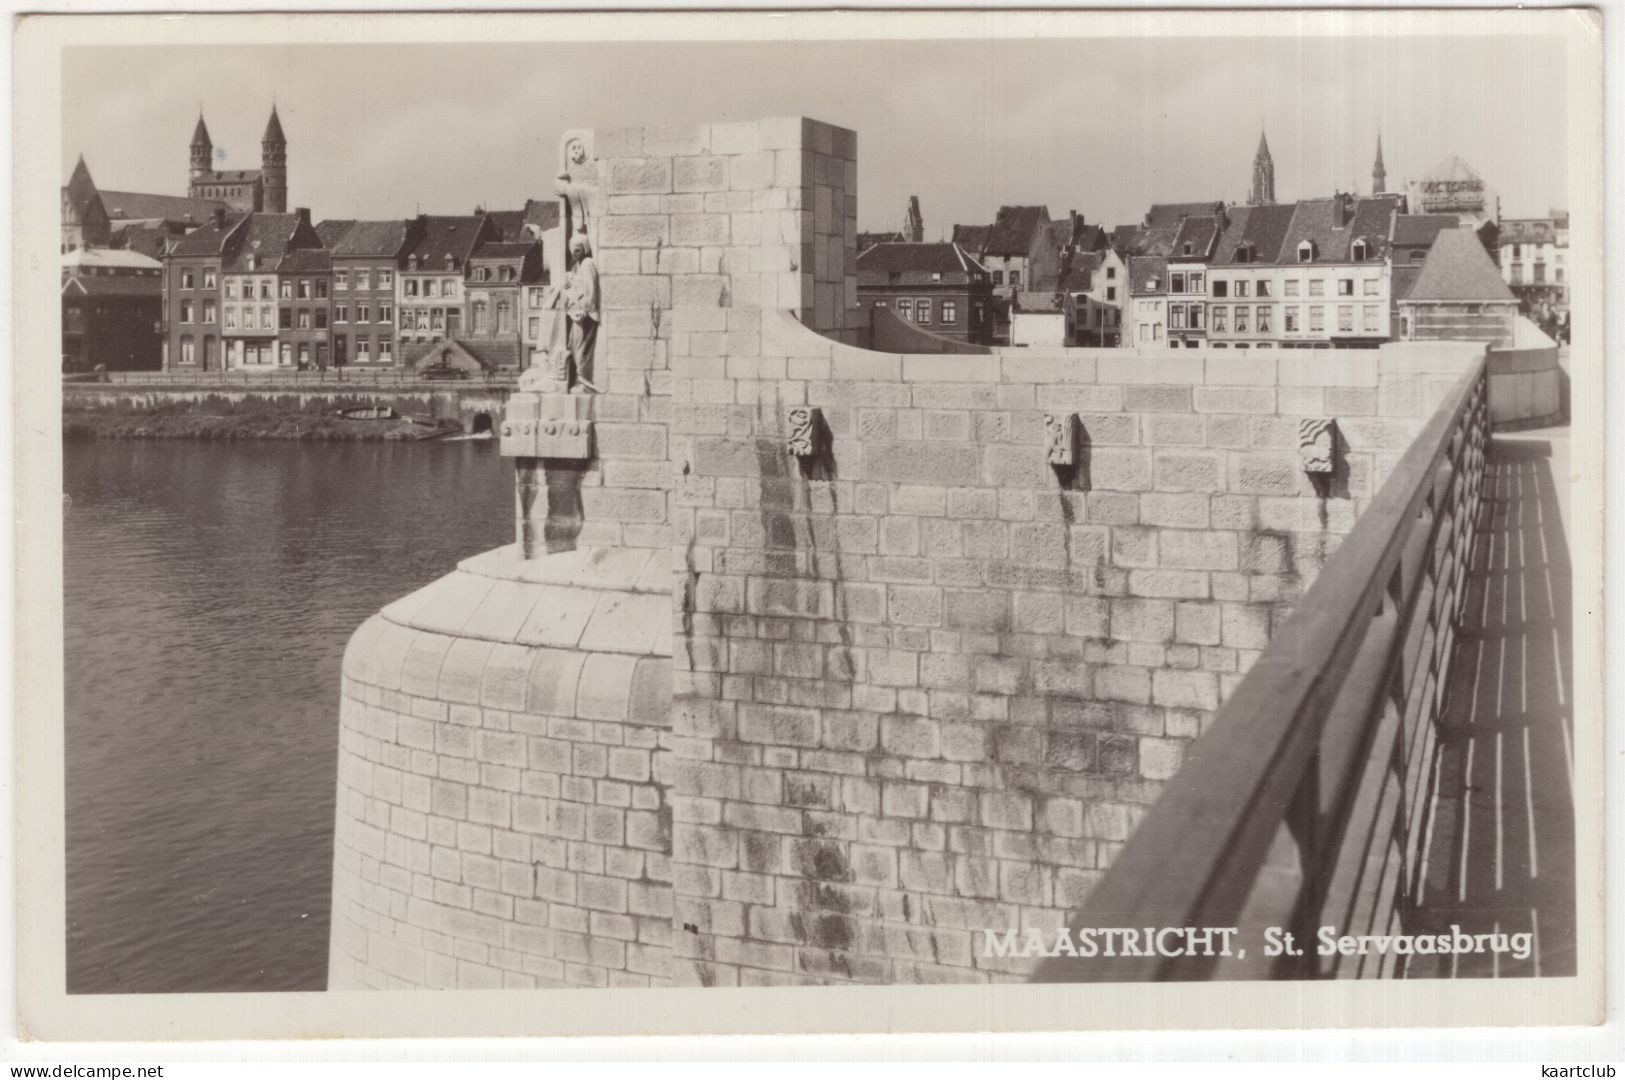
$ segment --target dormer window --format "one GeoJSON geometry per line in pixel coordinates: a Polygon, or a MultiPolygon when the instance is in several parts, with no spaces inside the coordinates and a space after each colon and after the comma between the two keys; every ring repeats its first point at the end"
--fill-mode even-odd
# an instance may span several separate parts
{"type": "Polygon", "coordinates": [[[1315,257],[1315,246],[1311,241],[1305,240],[1298,245],[1297,251],[1298,261],[1302,263],[1312,262],[1315,257]]]}
{"type": "Polygon", "coordinates": [[[1193,246],[1191,242],[1185,242],[1182,246],[1182,253],[1187,256],[1192,254],[1193,246]]]}
{"type": "Polygon", "coordinates": [[[1243,242],[1236,247],[1234,254],[1234,261],[1237,263],[1251,263],[1255,261],[1254,256],[1254,246],[1249,242],[1243,242]]]}
{"type": "Polygon", "coordinates": [[[1360,262],[1366,261],[1369,255],[1367,243],[1363,238],[1355,241],[1352,246],[1351,257],[1353,261],[1360,262]]]}
{"type": "Polygon", "coordinates": [[[451,254],[447,254],[444,259],[445,269],[450,270],[455,269],[455,259],[451,254]]]}

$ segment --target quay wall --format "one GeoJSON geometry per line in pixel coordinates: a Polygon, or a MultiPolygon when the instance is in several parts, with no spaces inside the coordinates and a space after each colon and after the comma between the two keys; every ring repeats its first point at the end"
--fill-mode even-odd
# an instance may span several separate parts
{"type": "Polygon", "coordinates": [[[186,413],[198,416],[283,415],[330,415],[338,409],[371,406],[389,406],[402,414],[457,421],[466,432],[474,429],[476,417],[482,414],[494,421],[502,416],[511,387],[474,384],[454,388],[441,384],[423,384],[413,387],[377,387],[364,384],[333,384],[320,388],[288,388],[257,386],[224,388],[218,385],[166,386],[66,383],[63,387],[63,410],[65,417],[74,414],[106,418],[186,413]]]}
{"type": "Polygon", "coordinates": [[[1087,894],[1202,730],[1480,346],[1430,342],[1330,354],[1003,348],[981,355],[902,355],[855,348],[864,314],[855,301],[855,135],[799,119],[586,134],[604,190],[593,228],[605,299],[589,461],[515,458],[518,534],[565,538],[538,559],[490,552],[363,625],[345,657],[330,986],[746,985],[1019,980],[1037,963],[983,956],[980,931],[1056,927],[1087,894]],[[1334,420],[1333,472],[1311,481],[1299,456],[1299,419],[1334,420]],[[1077,414],[1076,464],[1048,464],[1045,416],[1077,414]],[[788,447],[790,407],[816,408],[816,453],[796,457],[788,447]]]}

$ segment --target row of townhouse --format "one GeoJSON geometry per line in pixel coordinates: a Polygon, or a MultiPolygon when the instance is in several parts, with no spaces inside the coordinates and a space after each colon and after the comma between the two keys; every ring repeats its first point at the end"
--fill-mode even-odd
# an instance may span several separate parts
{"type": "Polygon", "coordinates": [[[1153,207],[1142,228],[1122,237],[1129,268],[1130,292],[1124,346],[1233,349],[1372,348],[1384,342],[1427,335],[1435,321],[1416,317],[1415,310],[1429,304],[1465,304],[1499,325],[1506,322],[1508,290],[1493,286],[1494,264],[1475,234],[1450,215],[1407,215],[1402,195],[1339,196],[1264,205],[1183,204],[1153,207]],[[1459,233],[1471,243],[1446,245],[1438,272],[1424,276],[1422,270],[1442,233],[1459,233]],[[1473,296],[1432,295],[1435,281],[1472,281],[1473,296]]]}
{"type": "Polygon", "coordinates": [[[424,215],[405,220],[312,222],[307,209],[288,214],[216,210],[211,221],[173,243],[163,259],[163,368],[177,371],[366,368],[419,365],[426,357],[484,370],[524,368],[539,344],[546,281],[540,236],[558,223],[556,203],[531,202],[525,210],[452,216],[424,215]]]}

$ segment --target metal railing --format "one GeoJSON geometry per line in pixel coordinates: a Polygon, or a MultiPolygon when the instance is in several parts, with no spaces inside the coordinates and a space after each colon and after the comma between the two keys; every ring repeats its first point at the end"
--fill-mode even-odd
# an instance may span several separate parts
{"type": "Polygon", "coordinates": [[[1105,928],[1237,928],[1186,947],[1170,937],[1166,955],[1122,955],[1128,938],[1117,936],[1114,958],[1051,959],[1035,975],[1038,981],[1132,981],[1391,974],[1367,957],[1317,956],[1316,929],[1329,924],[1344,934],[1391,933],[1403,925],[1422,870],[1428,794],[1439,719],[1476,530],[1489,428],[1485,363],[1481,358],[1449,393],[1298,605],[1221,709],[1072,922],[1074,937],[1105,928]],[[1264,956],[1265,931],[1272,926],[1293,935],[1294,945],[1264,956]]]}
{"type": "Polygon", "coordinates": [[[82,373],[65,377],[64,385],[119,385],[165,387],[221,387],[225,388],[292,387],[421,388],[454,389],[461,387],[513,387],[517,382],[517,372],[494,372],[472,373],[465,379],[428,379],[417,369],[387,369],[369,370],[347,367],[322,370],[273,370],[257,372],[243,370],[163,371],[82,373]]]}

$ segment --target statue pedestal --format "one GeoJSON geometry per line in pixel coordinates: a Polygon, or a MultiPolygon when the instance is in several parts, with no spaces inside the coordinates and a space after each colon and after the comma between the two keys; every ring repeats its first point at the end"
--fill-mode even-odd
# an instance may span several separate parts
{"type": "Polygon", "coordinates": [[[551,391],[539,392],[520,391],[511,396],[500,430],[500,454],[515,459],[516,535],[522,559],[574,549],[583,521],[581,489],[592,459],[592,396],[551,391]]]}

